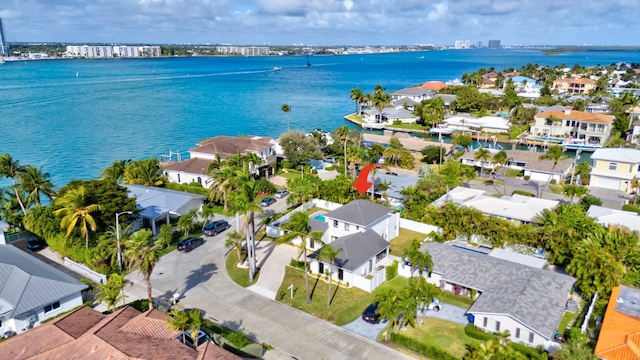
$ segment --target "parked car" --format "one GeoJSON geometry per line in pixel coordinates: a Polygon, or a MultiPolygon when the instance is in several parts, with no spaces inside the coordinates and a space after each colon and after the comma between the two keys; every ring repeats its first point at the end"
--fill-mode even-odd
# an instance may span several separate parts
{"type": "Polygon", "coordinates": [[[369,305],[365,310],[362,315],[362,319],[367,322],[372,324],[376,324],[380,322],[380,316],[377,312],[379,302],[375,302],[375,303],[369,305]]]}
{"type": "MultiPolygon", "coordinates": [[[[210,340],[207,334],[203,331],[198,329],[198,333],[195,341],[196,345],[194,347],[194,340],[191,336],[192,332],[190,331],[185,331],[184,334],[184,338],[185,344],[191,347],[195,348],[200,345],[210,340]]],[[[181,333],[174,337],[175,340],[182,342],[183,340],[183,333],[181,333]]]]}
{"type": "Polygon", "coordinates": [[[326,163],[333,164],[337,162],[335,158],[333,157],[328,157],[323,159],[323,161],[326,163]]]}
{"type": "Polygon", "coordinates": [[[29,235],[27,238],[27,242],[26,246],[28,250],[34,251],[39,250],[45,247],[45,243],[34,235],[29,235]]]}
{"type": "Polygon", "coordinates": [[[425,310],[431,310],[436,312],[443,308],[444,307],[444,303],[440,300],[439,299],[434,297],[431,302],[426,306],[425,310]]]}
{"type": "Polygon", "coordinates": [[[387,171],[386,174],[389,175],[398,176],[398,174],[394,172],[387,171]]]}
{"type": "Polygon", "coordinates": [[[289,191],[285,189],[280,189],[275,192],[275,198],[283,198],[289,195],[289,191]]]}
{"type": "Polygon", "coordinates": [[[178,251],[183,252],[189,252],[201,245],[204,244],[204,239],[200,238],[189,238],[182,240],[179,242],[177,247],[178,251]]]}
{"type": "Polygon", "coordinates": [[[230,228],[231,226],[227,221],[223,220],[218,220],[205,224],[202,229],[203,235],[210,236],[216,236],[217,234],[222,232],[230,228]]]}
{"type": "Polygon", "coordinates": [[[11,330],[4,332],[0,338],[1,339],[7,339],[17,335],[17,333],[15,331],[11,330]]]}
{"type": "Polygon", "coordinates": [[[276,202],[276,200],[275,198],[267,197],[268,198],[264,198],[260,203],[260,206],[265,207],[267,207],[271,205],[276,202]]]}

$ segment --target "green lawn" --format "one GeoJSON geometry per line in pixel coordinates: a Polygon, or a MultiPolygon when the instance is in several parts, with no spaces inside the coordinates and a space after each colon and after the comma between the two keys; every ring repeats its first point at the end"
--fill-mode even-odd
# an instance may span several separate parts
{"type": "MultiPolygon", "coordinates": [[[[557,330],[560,334],[564,336],[564,333],[568,326],[571,321],[580,315],[580,311],[577,310],[574,312],[565,311],[562,318],[560,322],[557,330]]],[[[582,308],[588,304],[583,300],[580,300],[581,309],[582,308]]]]}
{"type": "Polygon", "coordinates": [[[436,347],[448,352],[453,355],[462,358],[466,352],[466,344],[477,344],[481,342],[466,335],[464,330],[464,326],[459,324],[443,320],[433,318],[425,317],[422,325],[416,325],[415,328],[409,327],[405,330],[400,331],[401,334],[415,339],[423,343],[436,347]]]}
{"type": "Polygon", "coordinates": [[[404,124],[392,124],[384,127],[391,129],[392,128],[415,130],[429,131],[430,127],[431,126],[425,126],[414,123],[407,124],[403,123],[404,124]]]}
{"type": "Polygon", "coordinates": [[[284,279],[280,287],[279,292],[284,292],[285,296],[283,298],[278,294],[276,300],[339,326],[349,323],[361,315],[362,311],[372,302],[373,295],[357,288],[345,288],[332,285],[332,297],[333,299],[329,308],[327,308],[328,284],[322,280],[317,280],[314,276],[309,276],[309,289],[311,296],[312,304],[306,304],[305,295],[304,274],[302,270],[287,266],[284,279]],[[289,287],[292,284],[294,285],[294,296],[291,300],[289,287]]]}
{"type": "Polygon", "coordinates": [[[364,121],[362,117],[358,115],[352,114],[348,116],[347,117],[347,118],[360,124],[362,124],[364,121]]]}
{"type": "MultiPolygon", "coordinates": [[[[230,279],[239,285],[246,288],[247,287],[254,284],[258,279],[260,274],[259,269],[254,278],[254,282],[249,284],[248,277],[248,269],[239,268],[236,266],[237,260],[237,254],[235,248],[226,256],[226,265],[225,263],[227,273],[230,279]]],[[[243,253],[243,257],[247,255],[243,253]]]]}
{"type": "Polygon", "coordinates": [[[400,228],[399,234],[400,235],[390,241],[390,254],[397,256],[402,256],[402,253],[405,249],[410,247],[411,243],[414,239],[424,240],[428,235],[421,233],[405,229],[406,228],[400,228]]]}
{"type": "Polygon", "coordinates": [[[310,209],[305,212],[309,215],[309,216],[317,212],[321,211],[325,212],[329,212],[329,210],[314,206],[310,209]]]}

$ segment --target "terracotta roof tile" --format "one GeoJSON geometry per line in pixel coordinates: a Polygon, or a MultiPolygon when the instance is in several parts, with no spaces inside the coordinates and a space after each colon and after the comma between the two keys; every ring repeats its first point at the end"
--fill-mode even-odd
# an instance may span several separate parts
{"type": "Polygon", "coordinates": [[[595,113],[588,113],[575,110],[570,111],[570,113],[566,115],[565,111],[557,110],[550,110],[552,111],[547,111],[536,114],[535,118],[546,118],[552,116],[562,119],[577,120],[581,122],[592,123],[598,123],[609,124],[613,122],[614,116],[595,113]]]}
{"type": "Polygon", "coordinates": [[[442,89],[446,86],[444,82],[440,81],[429,81],[427,82],[426,82],[420,86],[422,89],[438,91],[442,89]]]}
{"type": "Polygon", "coordinates": [[[212,154],[219,154],[222,160],[237,154],[246,154],[247,151],[251,150],[256,151],[265,150],[271,146],[270,139],[266,137],[260,138],[241,138],[226,136],[217,136],[197,143],[196,147],[188,151],[192,152],[196,152],[212,154]]]}
{"type": "Polygon", "coordinates": [[[89,307],[84,306],[75,311],[73,316],[68,315],[60,318],[52,322],[52,324],[76,339],[82,335],[102,320],[103,320],[105,316],[89,307]]]}
{"type": "Polygon", "coordinates": [[[169,163],[162,166],[165,170],[181,171],[188,173],[196,174],[201,175],[206,175],[208,167],[212,162],[212,160],[199,158],[192,158],[187,160],[179,162],[169,163]]]}
{"type": "Polygon", "coordinates": [[[51,323],[47,323],[0,343],[0,359],[13,359],[18,360],[27,359],[31,359],[39,354],[74,341],[74,338],[51,323]]]}
{"type": "Polygon", "coordinates": [[[612,290],[611,295],[595,350],[595,355],[610,360],[635,360],[640,359],[640,318],[625,314],[616,310],[616,307],[621,287],[618,286],[612,290]]]}
{"type": "Polygon", "coordinates": [[[139,315],[122,326],[119,330],[140,335],[162,339],[170,339],[181,333],[178,331],[168,329],[166,321],[167,315],[157,310],[153,309],[139,315]]]}
{"type": "Polygon", "coordinates": [[[211,342],[206,342],[198,347],[198,355],[197,360],[239,360],[243,358],[236,355],[216,345],[211,342]]]}

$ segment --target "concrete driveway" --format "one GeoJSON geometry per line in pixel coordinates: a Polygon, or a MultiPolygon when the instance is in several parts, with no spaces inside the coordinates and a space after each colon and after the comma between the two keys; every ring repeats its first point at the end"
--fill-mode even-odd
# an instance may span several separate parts
{"type": "Polygon", "coordinates": [[[418,310],[418,316],[422,316],[435,318],[449,321],[461,324],[462,325],[467,325],[468,323],[466,313],[467,309],[452,305],[446,304],[437,312],[432,310],[423,312],[418,310]]]}
{"type": "Polygon", "coordinates": [[[381,332],[387,327],[388,321],[385,319],[381,321],[377,324],[371,324],[365,321],[359,316],[356,320],[343,326],[343,328],[366,338],[376,341],[381,332]]]}

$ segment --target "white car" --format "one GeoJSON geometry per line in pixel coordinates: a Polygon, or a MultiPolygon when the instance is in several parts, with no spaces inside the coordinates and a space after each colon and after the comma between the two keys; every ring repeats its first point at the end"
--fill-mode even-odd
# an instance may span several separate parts
{"type": "Polygon", "coordinates": [[[289,195],[289,191],[285,189],[280,189],[275,192],[275,198],[283,198],[289,195]]]}
{"type": "Polygon", "coordinates": [[[443,308],[444,307],[444,303],[440,300],[439,299],[434,297],[432,300],[433,301],[426,306],[425,306],[423,302],[420,307],[420,308],[426,310],[431,310],[436,312],[443,308]]]}

